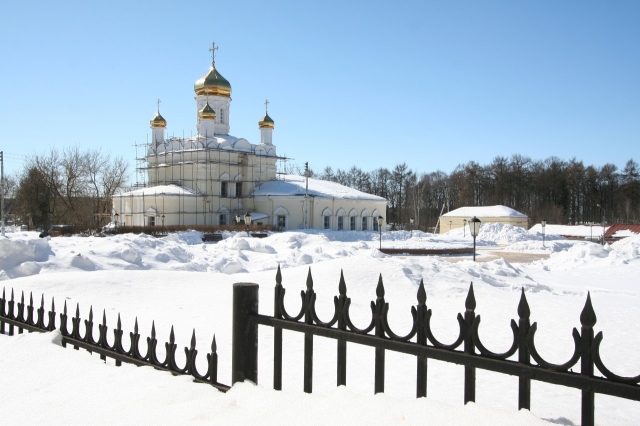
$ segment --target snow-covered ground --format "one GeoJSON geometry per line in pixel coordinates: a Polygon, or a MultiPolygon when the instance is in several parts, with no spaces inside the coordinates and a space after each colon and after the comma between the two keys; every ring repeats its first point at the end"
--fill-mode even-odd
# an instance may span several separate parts
{"type": "MultiPolygon", "coordinates": [[[[102,238],[80,237],[41,239],[33,232],[15,232],[0,240],[0,275],[6,290],[33,292],[35,300],[55,298],[58,311],[65,300],[72,310],[79,303],[82,317],[87,318],[90,305],[96,313],[105,310],[109,324],[114,325],[119,312],[127,333],[137,316],[142,335],[148,334],[154,319],[160,341],[166,340],[173,324],[179,346],[187,346],[194,327],[200,354],[207,353],[214,332],[218,343],[220,382],[230,383],[231,351],[231,289],[234,282],[254,282],[260,285],[260,313],[272,314],[276,267],[281,265],[289,312],[297,311],[309,266],[312,272],[320,319],[329,319],[342,269],[352,303],[352,318],[361,326],[367,322],[379,274],[384,278],[391,325],[397,334],[406,333],[411,325],[410,305],[415,305],[418,283],[424,278],[434,333],[440,341],[453,341],[457,327],[456,314],[463,311],[469,284],[473,281],[483,343],[497,353],[507,349],[510,337],[509,319],[515,318],[520,288],[526,288],[532,320],[538,322],[536,342],[542,356],[554,363],[566,362],[572,351],[571,328],[580,326],[579,317],[589,290],[598,319],[595,329],[604,333],[601,351],[604,363],[618,375],[633,376],[640,373],[640,325],[640,284],[640,236],[631,237],[606,247],[547,235],[544,247],[541,234],[499,224],[484,224],[476,243],[484,250],[546,254],[550,256],[530,263],[510,263],[503,259],[474,263],[469,256],[456,263],[432,256],[388,256],[378,252],[379,234],[372,232],[291,232],[272,234],[263,239],[248,238],[245,233],[227,233],[220,243],[202,244],[197,232],[174,234],[161,239],[131,234],[102,238]]],[[[463,405],[463,367],[430,360],[427,399],[415,400],[415,358],[387,351],[386,394],[373,396],[373,348],[348,345],[347,388],[335,388],[336,342],[316,337],[314,348],[314,394],[302,393],[302,335],[284,331],[283,393],[272,391],[272,329],[260,327],[259,386],[241,385],[224,394],[184,378],[142,367],[104,365],[96,355],[60,348],[58,333],[0,336],[0,364],[3,368],[0,390],[2,417],[7,424],[26,423],[105,424],[197,424],[201,423],[316,424],[508,424],[521,425],[551,423],[570,425],[580,423],[580,391],[537,382],[532,383],[532,412],[517,412],[517,378],[478,370],[476,404],[463,405]]],[[[459,229],[442,235],[402,232],[382,232],[382,247],[411,248],[471,247],[470,234],[459,229]]],[[[635,425],[640,417],[640,403],[596,395],[596,424],[635,425]]]]}

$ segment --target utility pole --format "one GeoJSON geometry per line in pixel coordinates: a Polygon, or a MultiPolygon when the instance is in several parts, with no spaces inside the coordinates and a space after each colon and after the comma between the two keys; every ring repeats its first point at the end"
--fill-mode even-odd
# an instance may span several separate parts
{"type": "Polygon", "coordinates": [[[309,176],[308,169],[308,162],[305,162],[305,178],[306,183],[305,192],[305,209],[304,224],[304,228],[307,229],[309,228],[308,211],[308,174],[309,176]]]}
{"type": "Polygon", "coordinates": [[[1,225],[1,236],[4,237],[5,235],[5,225],[4,202],[4,189],[5,185],[4,178],[4,164],[3,151],[0,151],[0,201],[1,219],[0,217],[1,225]]]}

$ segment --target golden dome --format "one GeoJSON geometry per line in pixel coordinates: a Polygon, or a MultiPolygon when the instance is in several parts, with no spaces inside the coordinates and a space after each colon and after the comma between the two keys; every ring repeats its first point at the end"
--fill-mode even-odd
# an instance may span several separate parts
{"type": "Polygon", "coordinates": [[[211,107],[207,101],[206,105],[198,112],[198,115],[200,119],[208,119],[215,120],[216,115],[214,110],[211,107]]]}
{"type": "Polygon", "coordinates": [[[216,69],[213,63],[208,73],[196,81],[194,85],[194,90],[197,95],[208,95],[230,97],[231,91],[231,86],[228,80],[221,76],[216,69]]]}
{"type": "Polygon", "coordinates": [[[161,115],[158,110],[158,112],[155,116],[150,122],[151,127],[159,127],[166,128],[167,123],[166,121],[161,115]]]}
{"type": "Polygon", "coordinates": [[[266,112],[265,115],[259,122],[259,128],[269,128],[273,129],[274,127],[274,122],[273,120],[266,112]]]}

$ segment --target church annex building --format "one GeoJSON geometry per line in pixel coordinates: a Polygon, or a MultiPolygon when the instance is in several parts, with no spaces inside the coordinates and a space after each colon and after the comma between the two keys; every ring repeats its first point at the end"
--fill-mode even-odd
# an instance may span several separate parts
{"type": "Polygon", "coordinates": [[[334,183],[298,176],[277,174],[278,157],[272,138],[275,123],[266,110],[259,122],[260,144],[252,144],[246,139],[230,135],[231,84],[218,71],[215,64],[215,55],[212,55],[212,66],[206,74],[194,83],[197,118],[197,135],[187,138],[165,137],[167,122],[158,111],[151,121],[152,137],[145,154],[147,183],[146,187],[115,195],[113,199],[113,216],[121,225],[132,226],[191,225],[228,225],[234,223],[234,218],[249,213],[254,224],[274,225],[281,230],[303,229],[360,230],[378,231],[377,217],[385,215],[387,200],[334,183]]]}

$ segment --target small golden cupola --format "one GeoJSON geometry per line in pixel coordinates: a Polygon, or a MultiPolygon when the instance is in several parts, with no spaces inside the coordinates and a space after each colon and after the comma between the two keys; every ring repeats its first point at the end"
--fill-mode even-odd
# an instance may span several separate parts
{"type": "Polygon", "coordinates": [[[150,122],[152,133],[152,142],[156,144],[164,143],[165,137],[165,131],[167,124],[166,120],[162,116],[159,111],[160,99],[158,99],[157,104],[158,106],[157,113],[154,118],[151,119],[150,122]]]}
{"type": "Polygon", "coordinates": [[[274,122],[272,118],[268,115],[268,106],[269,102],[267,99],[265,102],[265,114],[263,118],[258,122],[259,126],[260,129],[265,128],[273,129],[274,127],[274,122]]]}
{"type": "Polygon", "coordinates": [[[272,118],[271,118],[266,112],[264,116],[259,122],[259,128],[268,128],[273,129],[274,127],[274,122],[272,118]]]}
{"type": "Polygon", "coordinates": [[[198,113],[198,117],[202,120],[208,119],[213,120],[215,120],[216,116],[215,111],[212,109],[207,100],[206,104],[205,105],[198,113]]]}
{"type": "Polygon", "coordinates": [[[212,53],[212,64],[210,69],[207,74],[206,74],[195,82],[194,87],[195,94],[200,96],[203,95],[220,96],[230,98],[231,92],[231,86],[228,80],[225,79],[217,70],[215,66],[215,52],[218,48],[214,43],[211,49],[209,49],[212,53]]]}
{"type": "Polygon", "coordinates": [[[150,124],[152,128],[157,127],[166,128],[167,124],[166,120],[163,118],[158,110],[157,114],[155,115],[153,119],[150,120],[150,124]]]}
{"type": "Polygon", "coordinates": [[[269,102],[267,99],[265,102],[265,114],[263,118],[258,122],[261,135],[261,145],[272,145],[272,134],[274,127],[274,122],[272,118],[268,114],[268,106],[269,102]]]}
{"type": "Polygon", "coordinates": [[[212,107],[209,104],[207,99],[205,106],[198,111],[198,132],[199,134],[208,138],[210,137],[214,137],[216,128],[215,120],[216,118],[216,114],[212,107]]]}

